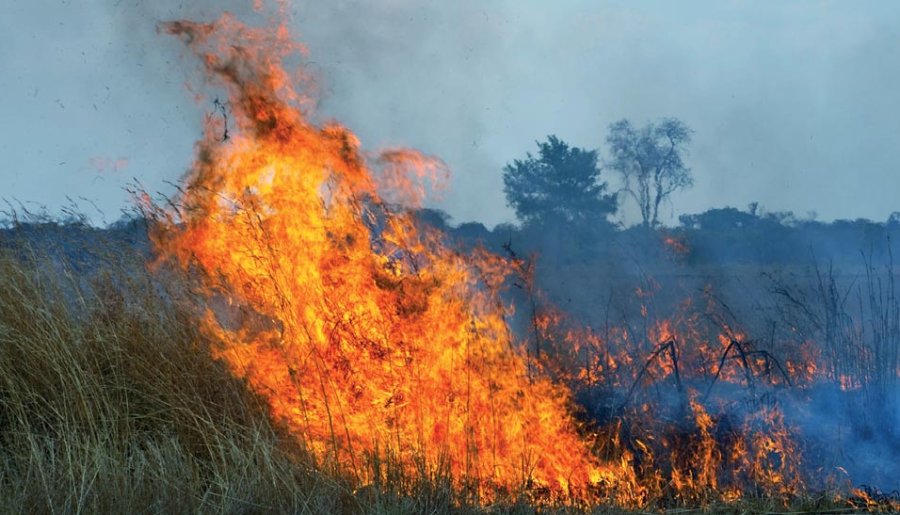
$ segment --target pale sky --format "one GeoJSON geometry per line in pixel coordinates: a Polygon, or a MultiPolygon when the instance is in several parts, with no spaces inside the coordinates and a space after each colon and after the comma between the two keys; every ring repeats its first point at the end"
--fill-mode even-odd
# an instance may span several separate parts
{"type": "MultiPolygon", "coordinates": [[[[292,23],[305,46],[322,95],[320,117],[337,119],[356,132],[368,150],[405,145],[445,159],[453,173],[450,187],[439,204],[458,222],[477,220],[489,225],[514,220],[502,194],[502,167],[535,148],[534,141],[552,133],[574,145],[604,150],[605,127],[623,116],[638,124],[664,116],[681,117],[695,132],[688,161],[695,174],[695,188],[676,197],[664,214],[666,223],[676,223],[678,214],[758,201],[769,210],[792,210],[803,217],[814,210],[822,220],[864,217],[882,221],[900,205],[900,2],[884,1],[538,1],[307,0],[293,2],[292,23]]],[[[155,33],[156,22],[188,16],[212,20],[223,7],[244,13],[250,1],[6,0],[0,6],[0,198],[44,205],[53,213],[73,197],[89,214],[96,203],[110,223],[129,202],[124,187],[135,178],[149,190],[168,192],[189,165],[207,104],[197,105],[183,85],[195,67],[176,40],[155,33]]]]}

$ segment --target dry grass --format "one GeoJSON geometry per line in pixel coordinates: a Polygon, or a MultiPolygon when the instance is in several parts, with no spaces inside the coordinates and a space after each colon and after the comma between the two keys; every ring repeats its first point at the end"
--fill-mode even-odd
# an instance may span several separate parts
{"type": "MultiPolygon", "coordinates": [[[[391,472],[391,463],[372,461],[368,466],[382,469],[382,483],[362,487],[333,466],[313,463],[299,443],[270,419],[263,403],[208,354],[208,343],[195,322],[197,302],[175,276],[147,272],[142,253],[116,244],[57,252],[46,246],[33,246],[27,238],[13,243],[0,232],[0,490],[0,511],[15,513],[315,513],[582,513],[573,507],[537,508],[525,501],[513,499],[487,507],[452,490],[448,478],[425,472],[414,478],[391,472]]],[[[762,502],[703,509],[707,512],[759,513],[786,508],[762,502]]],[[[800,505],[800,510],[822,511],[833,504],[800,505]]],[[[620,513],[615,508],[602,508],[594,513],[620,513]]]]}
{"type": "Polygon", "coordinates": [[[95,262],[93,271],[76,273],[70,262],[20,246],[0,252],[0,489],[1,509],[13,512],[306,512],[315,513],[339,511],[348,498],[348,486],[313,469],[302,453],[269,422],[262,404],[205,353],[205,343],[181,302],[186,300],[181,292],[166,290],[145,271],[139,257],[122,252],[95,262]]]}
{"type": "Polygon", "coordinates": [[[175,275],[147,271],[145,254],[117,242],[86,243],[78,238],[54,244],[61,227],[47,226],[48,235],[17,238],[14,232],[0,232],[0,500],[0,513],[535,513],[534,506],[513,500],[494,506],[481,506],[449,488],[450,480],[430,472],[406,477],[390,462],[370,460],[369,467],[378,467],[385,480],[376,485],[360,486],[332,464],[315,464],[299,443],[270,419],[266,405],[208,354],[209,343],[196,324],[198,301],[175,275]]]}

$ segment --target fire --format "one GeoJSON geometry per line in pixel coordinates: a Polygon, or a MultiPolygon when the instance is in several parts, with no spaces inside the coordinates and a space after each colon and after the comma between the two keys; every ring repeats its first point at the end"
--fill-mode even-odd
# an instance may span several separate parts
{"type": "MultiPolygon", "coordinates": [[[[645,333],[614,327],[603,337],[568,323],[562,313],[543,314],[549,322],[542,323],[543,339],[557,364],[552,368],[578,370],[569,380],[573,389],[601,393],[601,398],[587,402],[599,404],[600,456],[617,456],[628,470],[637,499],[666,499],[692,506],[718,502],[731,502],[746,496],[765,495],[785,500],[806,489],[798,432],[786,422],[780,407],[768,389],[785,387],[788,376],[780,371],[780,362],[753,342],[742,331],[725,324],[708,326],[708,321],[694,310],[692,301],[684,301],[681,312],[670,318],[644,321],[645,333]],[[737,406],[734,390],[745,392],[743,404],[737,406]]],[[[642,290],[637,297],[642,308],[651,304],[652,293],[642,290]]],[[[797,356],[796,361],[806,367],[811,356],[797,356]]]]}
{"type": "Polygon", "coordinates": [[[281,63],[295,48],[284,25],[274,30],[246,27],[227,14],[214,23],[172,22],[161,29],[180,38],[201,60],[211,82],[227,91],[234,126],[225,140],[220,127],[210,121],[176,209],[158,212],[161,222],[153,237],[159,252],[203,278],[198,286],[209,301],[203,328],[220,343],[213,353],[268,402],[272,411],[322,463],[333,463],[365,483],[380,480],[378,463],[395,462],[405,471],[448,472],[455,482],[489,497],[492,490],[517,491],[527,487],[544,489],[554,497],[571,496],[597,483],[616,484],[616,465],[604,465],[590,453],[573,416],[570,391],[541,375],[528,375],[525,357],[517,351],[505,321],[512,311],[496,295],[510,268],[506,262],[485,252],[465,257],[442,245],[440,236],[419,230],[413,218],[386,202],[417,202],[427,190],[420,179],[442,176],[442,164],[410,150],[392,150],[370,160],[353,133],[338,124],[315,125],[304,111],[305,99],[281,63]]]}
{"type": "MultiPolygon", "coordinates": [[[[508,260],[479,249],[465,256],[446,244],[444,236],[422,227],[403,206],[416,206],[448,180],[444,163],[408,149],[391,149],[376,155],[365,153],[355,134],[337,123],[314,123],[310,100],[299,87],[307,78],[289,73],[283,63],[299,50],[285,26],[252,29],[227,14],[214,23],[170,22],[160,29],[179,38],[199,57],[210,83],[228,93],[229,125],[218,117],[210,118],[179,197],[167,209],[150,206],[158,221],[151,236],[162,260],[171,260],[191,274],[204,301],[203,328],[217,344],[211,351],[268,403],[271,412],[320,463],[352,476],[362,485],[398,476],[446,474],[457,488],[483,500],[510,493],[536,493],[545,498],[646,506],[671,500],[692,505],[734,501],[750,494],[789,497],[804,489],[799,437],[769,393],[777,389],[811,384],[825,373],[813,341],[803,343],[795,352],[777,356],[733,324],[704,315],[689,297],[672,318],[656,319],[653,298],[663,287],[652,280],[636,291],[641,321],[606,328],[602,335],[569,321],[565,315],[531,298],[530,330],[518,338],[510,327],[514,307],[499,295],[505,284],[525,281],[528,294],[537,297],[529,264],[513,255],[508,260]],[[574,396],[597,393],[601,402],[583,402],[592,423],[580,424],[574,396]],[[734,391],[747,392],[745,405],[735,401],[734,391]]],[[[841,375],[840,386],[847,391],[860,387],[855,377],[841,375]]],[[[688,252],[682,241],[670,237],[666,242],[678,253],[688,252]]]]}
{"type": "Polygon", "coordinates": [[[664,244],[674,256],[681,257],[686,257],[690,253],[690,249],[687,243],[683,238],[673,235],[666,235],[663,239],[664,244]]]}

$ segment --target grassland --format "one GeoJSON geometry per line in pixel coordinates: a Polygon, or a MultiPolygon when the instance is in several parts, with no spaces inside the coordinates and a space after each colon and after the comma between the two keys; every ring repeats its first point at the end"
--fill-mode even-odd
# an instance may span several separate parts
{"type": "MultiPolygon", "coordinates": [[[[15,241],[8,236],[0,242],[0,500],[0,512],[19,513],[432,513],[622,513],[614,507],[540,506],[523,495],[487,505],[453,490],[447,477],[425,471],[413,478],[401,473],[385,474],[391,479],[375,485],[360,485],[332,464],[313,462],[300,443],[270,419],[264,404],[208,354],[209,343],[196,326],[196,301],[173,274],[147,271],[145,252],[109,242],[76,248],[35,245],[29,240],[15,241]]],[[[853,507],[835,504],[825,497],[811,497],[787,506],[761,499],[725,506],[681,507],[671,512],[684,513],[692,511],[740,513],[854,511],[853,507]]],[[[391,467],[382,461],[368,466],[391,467]]]]}

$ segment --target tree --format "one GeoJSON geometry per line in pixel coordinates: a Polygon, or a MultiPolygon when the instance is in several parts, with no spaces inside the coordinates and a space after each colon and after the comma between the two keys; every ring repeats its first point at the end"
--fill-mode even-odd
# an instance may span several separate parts
{"type": "Polygon", "coordinates": [[[750,212],[745,212],[732,207],[727,207],[723,208],[716,208],[710,209],[703,213],[697,214],[686,214],[679,217],[680,222],[684,227],[697,230],[727,232],[733,232],[743,229],[751,228],[755,226],[759,220],[755,214],[750,212]]]}
{"type": "Polygon", "coordinates": [[[548,225],[562,223],[572,224],[581,227],[607,227],[611,224],[606,218],[617,210],[616,195],[606,195],[607,183],[601,182],[597,151],[572,147],[553,135],[549,135],[546,142],[536,142],[539,150],[537,157],[528,152],[525,160],[515,160],[504,168],[504,190],[508,205],[514,209],[518,218],[527,225],[548,225]]]}
{"type": "Polygon", "coordinates": [[[691,170],[684,165],[683,156],[687,153],[686,146],[691,141],[690,129],[678,119],[667,118],[655,123],[649,123],[640,129],[635,129],[628,120],[624,119],[610,125],[607,141],[610,147],[611,159],[608,166],[621,176],[624,190],[638,205],[644,226],[649,228],[659,225],[659,208],[662,202],[670,197],[675,191],[693,186],[691,170]]]}

